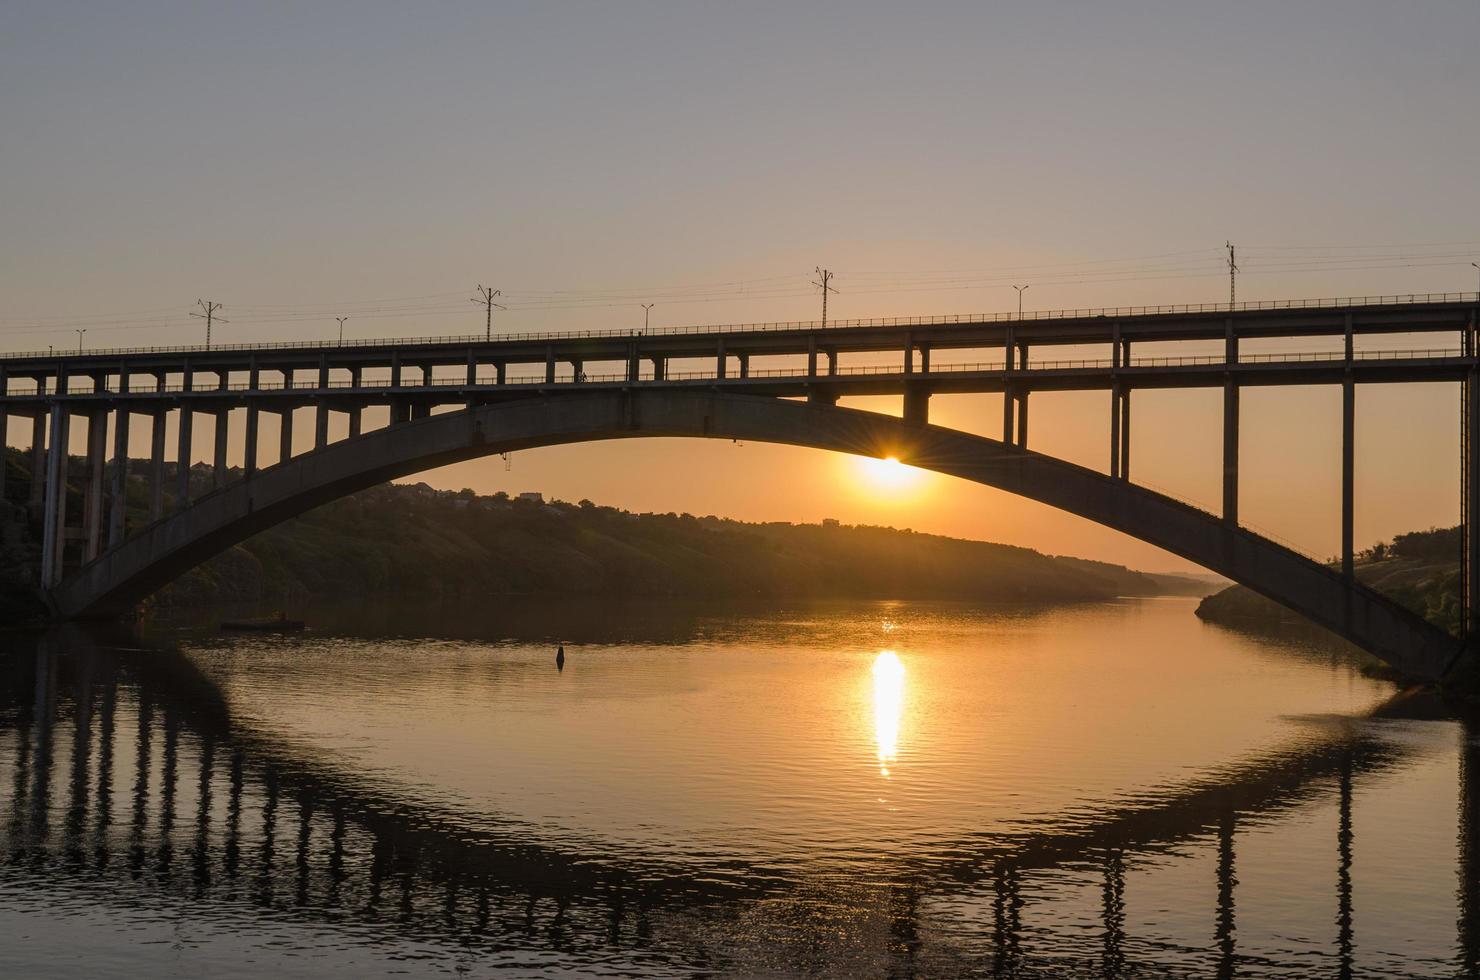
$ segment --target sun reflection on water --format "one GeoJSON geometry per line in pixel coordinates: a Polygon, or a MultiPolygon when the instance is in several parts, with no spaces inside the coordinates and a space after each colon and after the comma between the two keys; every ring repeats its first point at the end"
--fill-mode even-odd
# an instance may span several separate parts
{"type": "Polygon", "coordinates": [[[903,709],[905,667],[894,651],[887,650],[879,653],[873,664],[875,727],[881,775],[886,778],[890,777],[890,767],[897,757],[900,722],[903,709]]]}

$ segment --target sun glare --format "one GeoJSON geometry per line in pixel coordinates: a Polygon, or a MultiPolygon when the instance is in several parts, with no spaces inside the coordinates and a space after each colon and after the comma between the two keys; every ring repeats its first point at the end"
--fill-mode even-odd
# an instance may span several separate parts
{"type": "Polygon", "coordinates": [[[900,722],[903,711],[905,667],[895,652],[887,650],[879,653],[873,664],[875,728],[881,777],[889,778],[891,774],[889,767],[897,758],[900,722]]]}
{"type": "Polygon", "coordinates": [[[879,490],[898,491],[908,489],[917,483],[922,474],[920,470],[903,463],[894,456],[882,458],[859,457],[858,462],[863,475],[870,485],[879,490]]]}

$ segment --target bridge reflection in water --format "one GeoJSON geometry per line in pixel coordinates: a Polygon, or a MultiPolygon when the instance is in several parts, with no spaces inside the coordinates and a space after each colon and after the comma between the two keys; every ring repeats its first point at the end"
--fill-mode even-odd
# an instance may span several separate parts
{"type": "MultiPolygon", "coordinates": [[[[736,862],[700,867],[552,848],[531,839],[529,828],[492,819],[477,822],[419,804],[235,723],[220,690],[179,653],[97,645],[78,633],[64,633],[0,659],[0,883],[22,876],[118,910],[173,903],[195,915],[212,906],[291,919],[322,928],[357,927],[361,936],[397,937],[444,948],[448,955],[507,956],[517,951],[556,951],[565,961],[676,970],[816,972],[833,958],[825,945],[844,942],[804,911],[819,889],[848,889],[736,862]]],[[[1357,942],[1353,917],[1353,785],[1404,761],[1402,746],[1374,740],[1355,724],[1291,752],[1254,759],[1207,780],[1105,812],[1076,831],[963,839],[936,859],[900,858],[870,902],[885,914],[860,969],[897,976],[968,971],[1038,976],[1061,968],[1110,978],[1138,972],[1127,913],[1126,856],[1167,852],[1179,845],[1213,840],[1216,856],[1206,947],[1160,951],[1183,965],[1203,964],[1207,975],[1230,977],[1259,962],[1241,953],[1237,925],[1239,831],[1244,822],[1335,791],[1338,815],[1331,870],[1336,899],[1332,957],[1319,965],[1320,975],[1352,976],[1357,942]],[[1099,947],[1057,963],[1029,955],[1024,942],[1025,877],[1040,871],[1099,868],[1099,947]],[[958,951],[923,963],[922,906],[941,899],[982,911],[990,948],[958,951]]],[[[1467,734],[1460,764],[1458,976],[1480,971],[1480,749],[1467,734]]],[[[880,762],[887,770],[888,701],[903,696],[904,667],[882,654],[874,666],[880,762]]]]}

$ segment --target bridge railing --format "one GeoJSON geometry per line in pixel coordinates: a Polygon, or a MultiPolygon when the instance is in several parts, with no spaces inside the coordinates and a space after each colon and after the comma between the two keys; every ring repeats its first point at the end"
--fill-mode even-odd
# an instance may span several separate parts
{"type": "MultiPolygon", "coordinates": [[[[196,387],[179,384],[130,386],[129,394],[172,393],[209,393],[215,391],[353,390],[414,389],[429,387],[500,387],[495,373],[479,374],[471,384],[464,378],[436,378],[409,384],[393,385],[389,379],[331,380],[325,385],[315,380],[261,381],[256,385],[237,383],[196,387]]],[[[1001,373],[1006,369],[1003,360],[933,364],[930,369],[906,373],[899,364],[841,366],[830,375],[819,371],[816,378],[872,376],[924,377],[956,373],[1001,373]]],[[[1131,358],[1121,369],[1200,366],[1223,366],[1226,362],[1222,355],[1157,355],[1131,358]]],[[[1278,352],[1241,355],[1239,364],[1310,363],[1342,364],[1346,358],[1339,352],[1278,352]]],[[[1361,361],[1449,359],[1464,356],[1458,348],[1355,351],[1354,360],[1361,361]]],[[[1036,360],[1014,373],[1024,375],[1052,371],[1111,369],[1114,365],[1110,358],[1036,360]]],[[[746,379],[799,378],[814,376],[804,367],[750,369],[746,379]]],[[[665,381],[743,380],[731,373],[722,380],[714,370],[666,371],[665,381]]],[[[627,383],[626,372],[583,374],[579,383],[571,378],[559,379],[554,384],[595,383],[627,383]]],[[[503,386],[537,386],[551,383],[542,375],[506,377],[503,386]]],[[[25,385],[12,381],[7,396],[32,397],[44,394],[35,382],[25,385]]],[[[653,383],[653,377],[639,378],[640,383],[653,383]]],[[[93,394],[89,390],[74,394],[93,394]]]]}
{"type": "MultiPolygon", "coordinates": [[[[1480,292],[1446,292],[1222,303],[1184,304],[1070,309],[1016,313],[982,313],[927,316],[841,319],[824,322],[812,320],[662,327],[643,330],[601,329],[566,331],[539,331],[499,334],[493,342],[518,342],[587,339],[643,338],[692,335],[960,325],[1078,319],[1317,309],[1333,309],[1416,304],[1480,304],[1480,292]]],[[[311,350],[338,348],[366,349],[434,345],[482,345],[489,342],[482,333],[461,335],[350,339],[336,342],[310,340],[205,345],[163,345],[89,349],[78,351],[54,351],[0,352],[0,360],[15,359],[67,361],[80,358],[150,354],[311,350]]]]}

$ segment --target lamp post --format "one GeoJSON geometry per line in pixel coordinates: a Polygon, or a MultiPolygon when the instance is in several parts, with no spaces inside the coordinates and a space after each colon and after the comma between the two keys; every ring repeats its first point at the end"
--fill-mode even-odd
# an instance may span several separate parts
{"type": "MultiPolygon", "coordinates": [[[[1480,263],[1475,262],[1471,262],[1472,267],[1477,268],[1477,276],[1480,276],[1480,263]]],[[[1480,286],[1480,281],[1477,281],[1477,286],[1480,286]]]]}
{"type": "Polygon", "coordinates": [[[342,346],[344,341],[344,323],[350,317],[346,316],[336,316],[335,318],[338,323],[339,330],[338,339],[339,346],[342,346]]]}
{"type": "Polygon", "coordinates": [[[657,304],[653,303],[645,303],[641,305],[644,310],[644,329],[643,334],[646,335],[648,331],[650,315],[650,310],[657,304]]]}
{"type": "Polygon", "coordinates": [[[78,336],[78,353],[81,354],[83,347],[83,335],[87,332],[87,328],[80,328],[75,330],[78,336]]]}
{"type": "Polygon", "coordinates": [[[1031,285],[1014,285],[1013,288],[1017,291],[1018,299],[1018,305],[1017,314],[1019,319],[1022,319],[1023,305],[1023,294],[1031,285]]]}

